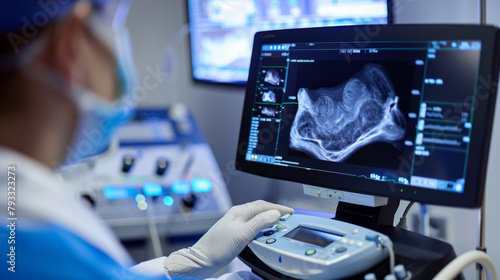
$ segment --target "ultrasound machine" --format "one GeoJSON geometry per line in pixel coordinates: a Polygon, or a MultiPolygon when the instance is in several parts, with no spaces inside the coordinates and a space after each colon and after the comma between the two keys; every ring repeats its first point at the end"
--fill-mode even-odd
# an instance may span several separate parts
{"type": "Polygon", "coordinates": [[[257,32],[255,37],[242,117],[236,161],[239,170],[262,176],[302,183],[305,195],[340,201],[334,219],[298,214],[284,216],[277,224],[260,232],[239,256],[257,275],[267,279],[431,279],[457,257],[452,246],[444,242],[393,226],[394,215],[401,200],[437,205],[467,208],[481,208],[485,185],[486,171],[496,96],[499,61],[499,29],[490,26],[452,25],[361,25],[361,26],[297,29],[257,32]]]}

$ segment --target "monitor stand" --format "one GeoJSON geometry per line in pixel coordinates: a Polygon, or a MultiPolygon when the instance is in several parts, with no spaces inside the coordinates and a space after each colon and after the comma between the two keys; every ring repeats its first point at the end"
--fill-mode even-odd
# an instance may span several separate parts
{"type": "Polygon", "coordinates": [[[384,197],[375,196],[319,187],[304,184],[303,187],[304,194],[311,196],[339,201],[334,219],[338,220],[375,230],[379,230],[384,228],[393,226],[394,217],[400,202],[398,199],[391,199],[384,197]]]}
{"type": "Polygon", "coordinates": [[[378,231],[385,228],[393,226],[394,217],[399,205],[400,201],[396,199],[389,199],[387,205],[374,207],[359,205],[343,202],[339,202],[336,212],[335,219],[378,231]]]}
{"type": "MultiPolygon", "coordinates": [[[[393,199],[387,199],[385,204],[378,197],[366,198],[361,199],[368,202],[369,206],[349,203],[341,201],[337,208],[335,219],[373,229],[387,235],[393,243],[396,264],[403,264],[407,270],[412,273],[412,280],[425,280],[432,279],[443,268],[456,257],[453,247],[449,244],[440,240],[399,228],[393,226],[393,222],[396,211],[399,205],[399,200],[393,199]]],[[[269,280],[291,280],[295,279],[282,274],[273,270],[254,255],[248,246],[240,253],[239,257],[244,263],[252,269],[252,272],[264,279],[269,280]]],[[[388,259],[371,269],[371,270],[355,276],[349,279],[363,280],[366,273],[374,273],[378,279],[384,279],[385,275],[390,274],[388,259]]],[[[304,186],[305,194],[322,197],[322,193],[326,193],[326,198],[333,199],[334,194],[340,193],[333,190],[313,187],[315,192],[310,191],[308,194],[305,188],[313,186],[304,186]],[[328,192],[333,195],[331,197],[328,192]]],[[[464,279],[463,274],[455,279],[464,279]]],[[[347,197],[346,193],[343,193],[343,198],[347,197]]]]}

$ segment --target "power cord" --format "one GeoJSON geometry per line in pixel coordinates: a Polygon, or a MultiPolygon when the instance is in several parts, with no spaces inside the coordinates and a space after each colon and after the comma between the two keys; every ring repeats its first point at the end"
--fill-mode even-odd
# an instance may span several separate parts
{"type": "Polygon", "coordinates": [[[406,270],[404,266],[402,264],[396,265],[395,264],[395,254],[393,249],[392,246],[386,244],[383,239],[379,237],[378,241],[381,246],[386,248],[387,249],[389,253],[390,263],[390,274],[385,277],[385,279],[405,280],[409,280],[413,277],[412,276],[411,272],[406,270]]]}
{"type": "Polygon", "coordinates": [[[407,230],[408,229],[407,222],[407,216],[409,212],[409,211],[412,207],[414,205],[415,201],[411,201],[407,206],[401,218],[400,219],[399,224],[398,222],[397,227],[407,230]]]}
{"type": "Polygon", "coordinates": [[[432,280],[444,280],[453,279],[460,273],[468,266],[474,263],[480,264],[484,269],[486,276],[487,280],[497,280],[497,276],[495,268],[493,263],[490,257],[485,253],[481,251],[475,250],[464,253],[456,258],[441,270],[432,280]]]}
{"type": "Polygon", "coordinates": [[[378,240],[380,244],[388,250],[390,259],[390,273],[394,275],[395,260],[395,256],[393,248],[385,243],[381,237],[380,236],[378,240]]]}

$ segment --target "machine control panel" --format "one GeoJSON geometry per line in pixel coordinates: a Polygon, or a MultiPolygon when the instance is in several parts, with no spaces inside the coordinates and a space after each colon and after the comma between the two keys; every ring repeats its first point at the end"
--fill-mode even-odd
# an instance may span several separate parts
{"type": "Polygon", "coordinates": [[[326,218],[295,214],[283,216],[277,224],[261,231],[249,245],[254,254],[262,261],[275,270],[285,275],[300,279],[341,279],[361,273],[373,267],[388,257],[389,253],[385,246],[393,247],[391,240],[386,236],[378,232],[352,224],[326,218]]]}
{"type": "Polygon", "coordinates": [[[61,169],[60,174],[62,180],[74,186],[75,195],[83,197],[92,204],[97,215],[110,226],[121,240],[140,240],[150,237],[150,229],[155,226],[160,236],[202,235],[218,220],[223,216],[232,205],[224,178],[210,147],[206,142],[202,132],[191,113],[180,103],[165,108],[137,109],[133,120],[119,128],[115,134],[116,144],[110,146],[108,150],[94,159],[61,169]]]}

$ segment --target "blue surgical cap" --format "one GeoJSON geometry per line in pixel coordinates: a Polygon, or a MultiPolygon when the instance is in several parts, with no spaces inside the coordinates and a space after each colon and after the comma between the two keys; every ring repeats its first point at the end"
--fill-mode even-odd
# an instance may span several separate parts
{"type": "MultiPolygon", "coordinates": [[[[0,34],[6,33],[12,31],[21,31],[25,37],[34,36],[37,32],[38,29],[68,14],[78,0],[7,0],[0,4],[0,34]]],[[[110,0],[90,0],[89,2],[96,4],[103,4],[110,0]]]]}

